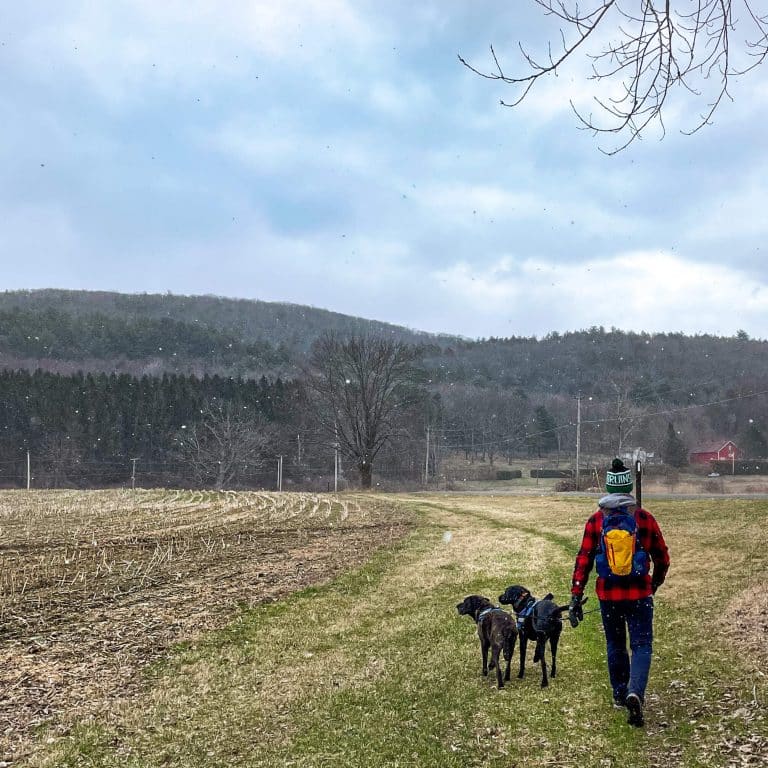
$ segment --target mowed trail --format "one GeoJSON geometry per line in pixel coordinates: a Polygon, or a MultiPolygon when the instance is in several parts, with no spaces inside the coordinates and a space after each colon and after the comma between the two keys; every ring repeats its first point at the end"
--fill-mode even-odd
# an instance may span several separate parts
{"type": "Polygon", "coordinates": [[[367,766],[576,766],[747,765],[761,754],[766,721],[759,705],[732,717],[727,734],[717,728],[725,713],[719,706],[726,694],[733,698],[733,711],[744,710],[748,672],[735,673],[736,657],[725,657],[727,643],[707,654],[712,641],[690,654],[688,639],[665,633],[663,602],[656,619],[661,624],[649,697],[648,727],[643,731],[627,728],[623,713],[612,710],[598,617],[592,613],[578,630],[564,628],[558,673],[548,689],[540,689],[540,671],[529,662],[524,680],[512,679],[502,691],[481,675],[479,650],[473,622],[456,614],[455,605],[468,593],[481,593],[494,600],[509,583],[523,583],[539,596],[551,590],[559,602],[567,603],[571,568],[581,528],[594,503],[587,499],[426,497],[400,497],[399,502],[419,514],[419,527],[406,541],[374,557],[367,565],[319,589],[309,589],[278,603],[248,611],[225,630],[183,652],[150,683],[143,704],[114,711],[36,756],[32,764],[42,766],[367,766]],[[703,664],[709,679],[700,681],[703,664]]]}

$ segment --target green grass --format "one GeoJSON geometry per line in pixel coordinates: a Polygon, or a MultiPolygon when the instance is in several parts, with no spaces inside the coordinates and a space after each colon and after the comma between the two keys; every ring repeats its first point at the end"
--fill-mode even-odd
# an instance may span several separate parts
{"type": "Polygon", "coordinates": [[[37,754],[32,764],[61,767],[244,766],[422,766],[564,766],[642,768],[654,766],[726,766],[768,746],[765,709],[766,682],[722,632],[717,619],[730,597],[765,577],[768,560],[759,538],[768,519],[765,503],[660,503],[657,513],[672,550],[673,570],[657,601],[656,638],[645,731],[628,728],[624,714],[612,709],[599,616],[591,613],[576,631],[565,625],[558,662],[560,670],[548,689],[540,689],[540,670],[529,662],[524,680],[513,679],[499,692],[492,677],[481,677],[478,643],[471,620],[456,615],[455,604],[472,592],[495,598],[509,583],[523,583],[538,594],[553,590],[558,601],[567,602],[573,557],[592,502],[578,499],[419,499],[408,500],[421,520],[416,532],[398,546],[378,554],[364,567],[324,587],[305,590],[284,601],[243,612],[229,627],[177,652],[151,672],[144,701],[114,710],[97,723],[84,724],[37,754]],[[689,560],[705,556],[697,569],[689,560]]]}

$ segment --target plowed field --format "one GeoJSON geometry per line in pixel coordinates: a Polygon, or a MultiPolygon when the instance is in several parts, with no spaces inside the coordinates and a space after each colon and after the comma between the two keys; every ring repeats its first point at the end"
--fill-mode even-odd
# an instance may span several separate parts
{"type": "Polygon", "coordinates": [[[133,697],[141,689],[143,668],[164,656],[172,644],[195,641],[201,632],[222,626],[239,607],[274,600],[309,585],[322,583],[366,560],[378,548],[402,538],[410,524],[402,508],[376,499],[304,494],[164,492],[160,491],[16,492],[0,492],[0,754],[5,764],[19,758],[45,725],[52,736],[104,709],[105,703],[133,697]]]}

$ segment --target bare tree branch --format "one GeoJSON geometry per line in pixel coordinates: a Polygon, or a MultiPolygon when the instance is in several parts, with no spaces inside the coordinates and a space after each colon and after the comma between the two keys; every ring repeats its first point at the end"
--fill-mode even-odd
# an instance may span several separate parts
{"type": "Polygon", "coordinates": [[[581,52],[591,60],[592,72],[588,79],[605,82],[608,88],[618,87],[620,96],[594,99],[606,121],[581,111],[572,101],[571,106],[582,127],[599,135],[614,135],[619,141],[605,154],[616,154],[640,137],[649,125],[656,123],[664,130],[663,111],[672,90],[679,86],[696,99],[704,98],[705,88],[710,94],[699,117],[686,134],[694,133],[710,123],[714,113],[725,98],[730,98],[729,87],[731,80],[750,71],[763,63],[768,55],[768,13],[758,11],[758,0],[594,0],[584,9],[576,0],[534,0],[546,14],[560,20],[560,54],[553,54],[551,41],[545,59],[536,58],[520,44],[520,50],[527,70],[517,75],[507,74],[494,48],[490,47],[493,66],[490,71],[476,68],[459,55],[460,63],[485,79],[501,81],[517,89],[514,98],[500,104],[511,107],[519,105],[539,81],[549,75],[557,75],[569,60],[581,52]],[[597,31],[606,42],[595,52],[590,52],[587,45],[597,31]],[[737,47],[732,44],[737,27],[744,36],[737,47]],[[741,53],[748,60],[739,64],[733,51],[741,53]]]}

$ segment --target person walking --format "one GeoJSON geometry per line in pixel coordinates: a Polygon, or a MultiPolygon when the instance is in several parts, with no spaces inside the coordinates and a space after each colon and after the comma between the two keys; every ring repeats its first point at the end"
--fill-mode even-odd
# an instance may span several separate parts
{"type": "Polygon", "coordinates": [[[657,521],[648,511],[639,506],[632,494],[633,484],[630,470],[617,457],[606,474],[606,495],[599,499],[597,510],[587,520],[573,571],[569,617],[572,626],[576,627],[583,618],[583,595],[593,564],[597,571],[596,590],[606,637],[608,670],[616,708],[628,708],[628,724],[638,727],[644,726],[643,708],[651,661],[653,633],[653,596],[666,577],[670,562],[668,549],[657,521]]]}

